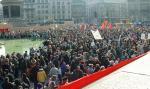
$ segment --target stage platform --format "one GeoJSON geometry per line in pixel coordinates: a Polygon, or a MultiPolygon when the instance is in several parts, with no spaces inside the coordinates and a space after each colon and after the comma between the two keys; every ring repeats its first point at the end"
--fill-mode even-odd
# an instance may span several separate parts
{"type": "Polygon", "coordinates": [[[83,89],[150,89],[150,52],[148,53],[144,56],[132,62],[127,65],[126,65],[123,67],[100,79],[82,88],[83,89]]]}

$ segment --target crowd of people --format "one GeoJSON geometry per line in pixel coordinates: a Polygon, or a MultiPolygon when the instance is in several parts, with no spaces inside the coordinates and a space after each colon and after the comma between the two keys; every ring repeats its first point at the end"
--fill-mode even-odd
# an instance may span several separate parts
{"type": "MultiPolygon", "coordinates": [[[[34,89],[55,89],[60,86],[78,79],[84,76],[103,70],[109,67],[113,66],[126,59],[131,58],[146,52],[150,50],[150,40],[141,40],[141,33],[150,33],[150,29],[147,27],[130,28],[124,29],[103,30],[99,30],[104,40],[95,40],[89,28],[84,31],[80,31],[78,27],[73,27],[63,30],[50,30],[44,33],[44,39],[48,39],[43,42],[43,46],[38,48],[39,49],[30,48],[30,52],[25,51],[25,54],[17,53],[8,54],[5,56],[0,56],[0,77],[1,87],[4,89],[30,89],[34,84],[34,89]]],[[[28,37],[30,33],[24,33],[23,37],[28,37]]],[[[16,37],[22,38],[20,34],[16,37]]],[[[40,31],[38,35],[41,35],[40,31]]],[[[10,38],[13,37],[8,35],[10,38]]]]}
{"type": "Polygon", "coordinates": [[[48,37],[49,33],[49,31],[42,31],[40,32],[36,30],[29,31],[31,30],[27,31],[23,31],[23,33],[20,29],[19,31],[15,31],[5,32],[0,33],[0,39],[9,39],[7,40],[11,39],[9,40],[14,39],[34,39],[32,40],[41,39],[48,39],[49,35],[48,37]]]}

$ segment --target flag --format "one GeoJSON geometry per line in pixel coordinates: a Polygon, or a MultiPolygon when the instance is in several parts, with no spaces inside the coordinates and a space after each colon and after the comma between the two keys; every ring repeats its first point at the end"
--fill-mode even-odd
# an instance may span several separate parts
{"type": "Polygon", "coordinates": [[[104,20],[105,27],[106,26],[109,24],[108,20],[104,20]]]}
{"type": "Polygon", "coordinates": [[[113,28],[113,27],[111,23],[109,23],[108,27],[111,31],[113,28]]]}
{"type": "Polygon", "coordinates": [[[101,26],[102,31],[103,30],[107,28],[109,22],[107,21],[109,20],[104,20],[104,21],[101,26]]]}
{"type": "Polygon", "coordinates": [[[105,24],[103,22],[101,28],[103,31],[105,28],[105,24]]]}
{"type": "Polygon", "coordinates": [[[111,24],[108,20],[104,20],[104,21],[101,26],[102,31],[103,30],[107,28],[108,29],[112,30],[113,28],[112,22],[111,24]]]}

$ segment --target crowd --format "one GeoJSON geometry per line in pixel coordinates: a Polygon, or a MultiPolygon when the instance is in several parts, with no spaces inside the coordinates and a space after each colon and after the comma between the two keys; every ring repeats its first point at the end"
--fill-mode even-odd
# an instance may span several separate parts
{"type": "Polygon", "coordinates": [[[48,39],[49,35],[49,32],[51,31],[37,31],[39,30],[26,31],[18,30],[20,31],[16,31],[4,32],[0,33],[0,39],[34,39],[32,40],[41,39],[48,39]]]}
{"type": "MultiPolygon", "coordinates": [[[[150,50],[150,42],[147,40],[141,40],[141,33],[145,32],[146,33],[150,33],[150,29],[148,28],[133,28],[121,30],[117,29],[111,30],[100,30],[100,32],[103,38],[103,40],[94,40],[94,39],[90,31],[90,28],[83,31],[77,30],[80,28],[72,27],[72,28],[64,30],[50,30],[44,33],[48,36],[44,39],[49,38],[43,42],[43,46],[38,48],[39,49],[30,48],[30,52],[28,54],[27,50],[24,54],[16,53],[8,54],[5,56],[1,56],[0,59],[0,77],[1,87],[4,89],[30,89],[32,86],[32,82],[34,85],[34,89],[55,89],[61,85],[63,85],[67,83],[78,79],[82,77],[93,73],[99,71],[104,70],[105,68],[113,66],[124,60],[141,54],[146,52],[150,50]]],[[[24,36],[30,35],[27,33],[23,33],[27,35],[24,36]]]]}

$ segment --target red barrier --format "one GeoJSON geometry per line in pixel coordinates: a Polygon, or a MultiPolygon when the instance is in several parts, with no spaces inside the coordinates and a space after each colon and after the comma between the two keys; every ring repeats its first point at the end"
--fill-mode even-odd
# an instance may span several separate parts
{"type": "Polygon", "coordinates": [[[58,89],[80,89],[86,86],[91,83],[96,81],[106,76],[115,71],[128,64],[136,60],[145,55],[145,54],[138,56],[127,60],[123,61],[116,65],[112,67],[110,67],[102,71],[100,71],[90,75],[88,75],[84,77],[70,83],[59,87],[58,89]]]}
{"type": "Polygon", "coordinates": [[[9,29],[7,28],[3,29],[0,29],[0,32],[9,32],[9,29]]]}

